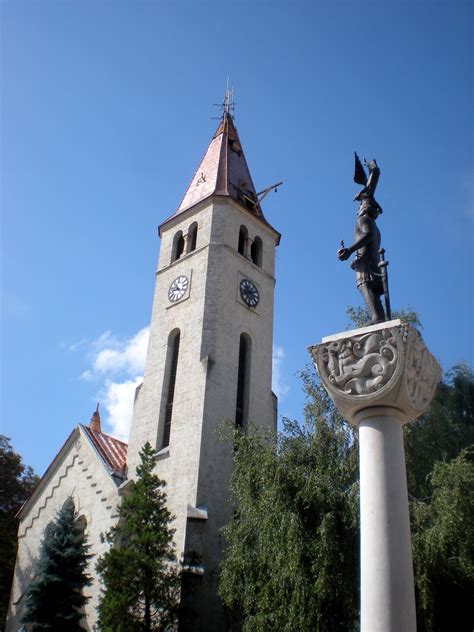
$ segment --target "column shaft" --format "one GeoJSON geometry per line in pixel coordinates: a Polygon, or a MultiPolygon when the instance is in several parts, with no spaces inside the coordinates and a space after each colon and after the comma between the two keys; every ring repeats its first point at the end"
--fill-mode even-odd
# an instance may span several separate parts
{"type": "Polygon", "coordinates": [[[411,543],[402,423],[396,416],[380,414],[367,417],[368,411],[362,411],[365,418],[359,422],[360,460],[361,561],[361,632],[416,632],[416,618],[411,543]]]}

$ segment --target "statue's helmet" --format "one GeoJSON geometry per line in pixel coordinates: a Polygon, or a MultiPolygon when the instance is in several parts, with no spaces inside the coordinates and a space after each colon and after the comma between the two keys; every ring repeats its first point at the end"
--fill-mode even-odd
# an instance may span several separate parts
{"type": "Polygon", "coordinates": [[[364,210],[369,212],[377,216],[383,213],[383,211],[381,207],[375,199],[369,192],[362,190],[357,195],[354,199],[360,202],[360,210],[364,210]]]}

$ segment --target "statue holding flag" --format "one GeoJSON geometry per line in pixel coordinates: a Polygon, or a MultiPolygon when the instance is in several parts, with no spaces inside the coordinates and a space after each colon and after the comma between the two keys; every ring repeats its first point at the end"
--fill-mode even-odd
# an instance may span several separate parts
{"type": "Polygon", "coordinates": [[[391,319],[389,294],[388,290],[387,267],[388,263],[384,258],[384,250],[380,248],[381,238],[380,232],[376,224],[376,220],[383,211],[379,204],[375,201],[374,195],[380,174],[380,170],[374,158],[369,162],[363,161],[369,172],[368,178],[359,158],[355,152],[355,166],[354,181],[364,186],[353,199],[359,203],[354,233],[354,243],[346,249],[343,240],[337,254],[340,261],[346,260],[355,252],[355,257],[350,266],[356,271],[356,284],[364,299],[370,318],[368,325],[384,322],[391,319]],[[385,298],[385,312],[380,298],[383,294],[385,298]]]}

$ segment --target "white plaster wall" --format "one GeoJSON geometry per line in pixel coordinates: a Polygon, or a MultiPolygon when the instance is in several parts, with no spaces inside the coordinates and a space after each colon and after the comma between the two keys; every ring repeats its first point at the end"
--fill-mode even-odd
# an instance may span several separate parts
{"type": "Polygon", "coordinates": [[[108,545],[100,542],[100,535],[116,523],[119,498],[116,485],[95,453],[86,435],[78,429],[71,443],[60,457],[53,470],[47,483],[21,520],[19,530],[18,551],[9,614],[6,627],[7,632],[15,632],[21,628],[20,620],[23,612],[25,590],[35,574],[35,569],[44,532],[48,524],[55,519],[57,512],[69,497],[73,498],[76,510],[80,515],[84,515],[87,521],[86,534],[91,547],[90,552],[95,556],[90,563],[88,572],[93,578],[94,584],[84,589],[84,594],[91,597],[85,609],[85,629],[92,630],[96,620],[96,609],[98,605],[100,593],[98,578],[94,568],[98,557],[108,549],[108,545]]]}
{"type": "Polygon", "coordinates": [[[163,387],[169,335],[174,329],[179,328],[181,333],[178,368],[177,372],[169,450],[158,460],[157,473],[167,482],[168,507],[176,519],[174,525],[178,559],[183,551],[187,509],[187,505],[195,503],[206,370],[205,362],[200,361],[200,342],[202,334],[205,291],[208,261],[208,246],[212,214],[212,205],[200,204],[197,211],[184,213],[182,218],[163,231],[153,306],[148,350],[143,383],[136,401],[128,451],[128,464],[129,476],[133,478],[139,459],[139,451],[148,440],[155,449],[161,449],[163,425],[163,411],[166,395],[163,391],[163,387]],[[170,263],[173,238],[177,231],[181,230],[185,233],[194,220],[198,222],[197,246],[195,251],[183,256],[177,261],[170,263]],[[186,295],[176,303],[169,303],[168,290],[174,278],[185,274],[190,281],[186,295]]]}
{"type": "Polygon", "coordinates": [[[261,228],[261,223],[254,220],[254,227],[239,206],[229,202],[222,202],[214,205],[214,214],[207,280],[205,321],[209,339],[206,351],[212,359],[207,379],[203,427],[203,439],[201,447],[198,504],[213,502],[205,497],[210,494],[215,500],[216,508],[227,503],[228,495],[227,479],[231,469],[232,447],[226,446],[220,441],[216,431],[224,418],[234,421],[236,401],[239,345],[241,333],[247,333],[251,339],[251,363],[249,409],[249,418],[256,426],[274,430],[274,410],[271,392],[272,363],[273,311],[274,277],[266,271],[274,269],[275,237],[261,228]],[[242,223],[246,224],[250,235],[259,235],[263,241],[264,255],[262,270],[236,251],[239,230],[242,223]],[[240,297],[239,285],[242,278],[250,278],[259,289],[260,301],[255,309],[249,309],[240,297]]]}
{"type": "Polygon", "coordinates": [[[233,446],[220,441],[218,430],[224,419],[235,419],[239,346],[241,332],[247,333],[252,341],[249,406],[249,418],[258,426],[271,430],[275,429],[274,401],[271,393],[273,318],[275,232],[229,198],[213,197],[167,223],[163,229],[152,315],[149,345],[143,383],[136,400],[128,451],[129,477],[134,475],[139,451],[147,440],[159,451],[161,445],[164,399],[163,388],[169,333],[179,327],[181,334],[169,448],[158,456],[157,473],[167,482],[168,506],[174,516],[175,540],[178,557],[184,552],[186,544],[187,508],[205,505],[208,509],[208,521],[202,524],[203,560],[207,569],[201,601],[208,604],[205,620],[206,630],[220,629],[222,613],[215,595],[215,570],[221,558],[220,529],[231,517],[228,483],[232,466],[233,446]],[[250,239],[260,236],[263,246],[263,268],[257,266],[237,252],[239,231],[242,224],[247,227],[250,239]],[[198,222],[197,249],[170,264],[174,234],[180,230],[185,234],[194,221],[198,222]],[[242,278],[250,278],[259,288],[260,300],[256,309],[249,309],[240,297],[239,285],[242,278]],[[185,274],[191,281],[184,298],[172,305],[168,299],[168,289],[175,277],[185,274]]]}
{"type": "Polygon", "coordinates": [[[235,419],[240,334],[246,332],[251,339],[250,387],[248,417],[255,426],[269,430],[275,430],[274,402],[271,394],[273,321],[275,235],[230,201],[215,202],[209,258],[205,319],[209,334],[209,354],[213,361],[209,366],[205,400],[199,469],[197,505],[207,505],[208,519],[203,540],[203,555],[206,566],[207,580],[203,587],[203,602],[209,606],[204,616],[209,630],[223,630],[222,612],[215,595],[217,570],[221,559],[223,542],[220,530],[232,517],[232,509],[229,493],[229,480],[232,468],[233,445],[222,442],[218,430],[226,418],[233,424],[235,419]],[[257,266],[237,252],[238,233],[242,223],[248,228],[250,238],[259,236],[263,243],[263,269],[257,266]],[[239,285],[242,278],[247,278],[254,282],[259,291],[260,299],[256,309],[249,309],[240,297],[239,285]]]}

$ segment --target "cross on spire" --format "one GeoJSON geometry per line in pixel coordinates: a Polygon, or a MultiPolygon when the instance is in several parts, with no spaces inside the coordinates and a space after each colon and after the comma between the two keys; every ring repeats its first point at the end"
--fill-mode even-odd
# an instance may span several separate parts
{"type": "Polygon", "coordinates": [[[222,104],[222,119],[228,115],[233,117],[235,109],[234,93],[234,89],[230,88],[229,79],[227,79],[227,86],[226,90],[222,104]]]}
{"type": "Polygon", "coordinates": [[[230,87],[228,81],[226,91],[222,102],[215,105],[221,108],[222,113],[218,126],[177,210],[173,215],[160,225],[159,230],[160,236],[162,227],[171,219],[213,196],[227,197],[232,199],[265,224],[269,226],[260,206],[260,201],[270,191],[278,187],[281,183],[269,187],[257,194],[244,154],[237,130],[234,123],[233,114],[235,108],[234,97],[234,91],[230,87]]]}

